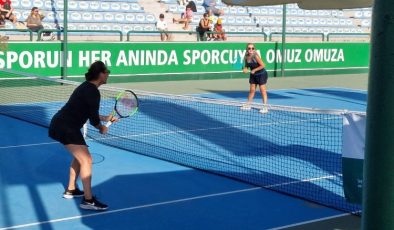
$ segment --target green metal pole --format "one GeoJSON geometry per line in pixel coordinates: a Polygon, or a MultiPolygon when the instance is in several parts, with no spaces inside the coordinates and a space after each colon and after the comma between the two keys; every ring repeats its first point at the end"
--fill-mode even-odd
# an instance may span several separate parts
{"type": "Polygon", "coordinates": [[[372,26],[371,53],[369,77],[366,131],[366,143],[365,150],[363,200],[362,229],[367,230],[373,229],[386,230],[394,230],[394,93],[394,47],[393,43],[394,37],[394,1],[380,0],[375,0],[373,9],[372,26]]]}
{"type": "Polygon", "coordinates": [[[281,76],[284,77],[285,75],[285,71],[286,53],[285,47],[286,41],[286,16],[287,12],[286,8],[286,4],[283,4],[283,8],[282,27],[282,47],[281,54],[282,58],[281,65],[281,76]]]}
{"type": "Polygon", "coordinates": [[[68,25],[68,1],[66,0],[64,0],[64,10],[63,29],[63,34],[62,49],[63,53],[62,66],[61,70],[62,70],[61,74],[61,78],[64,79],[67,77],[67,68],[68,50],[68,45],[67,47],[68,41],[67,31],[68,25]]]}

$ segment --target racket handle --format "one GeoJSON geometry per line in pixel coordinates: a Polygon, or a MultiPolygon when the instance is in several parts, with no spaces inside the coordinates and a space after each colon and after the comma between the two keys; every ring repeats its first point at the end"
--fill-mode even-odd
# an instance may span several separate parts
{"type": "Polygon", "coordinates": [[[113,122],[112,121],[108,121],[105,125],[107,128],[111,125],[112,125],[113,122]]]}

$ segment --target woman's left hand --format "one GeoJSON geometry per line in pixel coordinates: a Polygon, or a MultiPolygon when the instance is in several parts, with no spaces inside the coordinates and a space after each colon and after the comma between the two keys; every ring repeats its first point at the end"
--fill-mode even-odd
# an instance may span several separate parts
{"type": "Polygon", "coordinates": [[[251,70],[250,74],[251,72],[251,74],[255,74],[255,70],[251,70]]]}

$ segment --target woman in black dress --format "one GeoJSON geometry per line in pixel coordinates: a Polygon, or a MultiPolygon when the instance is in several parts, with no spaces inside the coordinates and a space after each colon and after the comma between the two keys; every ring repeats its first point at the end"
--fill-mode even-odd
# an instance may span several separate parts
{"type": "Polygon", "coordinates": [[[63,144],[73,156],[70,168],[70,175],[68,185],[63,195],[64,198],[71,198],[80,196],[84,196],[80,205],[81,208],[95,210],[106,210],[108,206],[98,201],[92,194],[91,187],[92,165],[92,158],[82,134],[81,129],[88,119],[91,125],[98,129],[101,134],[105,134],[109,128],[101,124],[101,121],[107,121],[114,118],[107,116],[99,116],[100,94],[98,87],[106,83],[110,72],[102,61],[96,61],[90,67],[88,71],[85,75],[86,80],[74,90],[68,101],[52,118],[49,129],[49,136],[63,144]],[[82,181],[84,191],[79,191],[76,182],[79,175],[82,181]]]}

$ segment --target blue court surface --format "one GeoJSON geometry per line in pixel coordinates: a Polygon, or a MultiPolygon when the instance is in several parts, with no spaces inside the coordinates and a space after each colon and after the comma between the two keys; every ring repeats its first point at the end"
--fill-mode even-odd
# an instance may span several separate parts
{"type": "MultiPolygon", "coordinates": [[[[0,229],[158,229],[279,229],[307,222],[347,215],[343,212],[267,189],[259,187],[236,180],[149,157],[99,143],[93,140],[88,141],[93,158],[93,191],[98,198],[109,205],[110,209],[104,212],[86,211],[79,209],[80,198],[71,200],[62,199],[62,193],[68,178],[68,170],[71,157],[64,147],[48,137],[46,128],[0,114],[0,120],[3,127],[0,132],[0,229]]],[[[271,90],[268,95],[270,104],[311,107],[326,109],[345,109],[355,111],[366,111],[366,91],[335,88],[319,88],[298,90],[271,90]]],[[[247,92],[214,92],[199,95],[203,97],[246,101],[247,92]]],[[[170,143],[181,140],[183,133],[179,132],[175,137],[164,133],[158,134],[160,138],[170,143]]],[[[187,148],[214,148],[213,144],[201,143],[187,148]]],[[[159,121],[165,117],[145,113],[159,121]]],[[[196,134],[200,139],[209,139],[214,142],[214,138],[196,134]]],[[[181,127],[185,124],[173,121],[171,125],[181,127]]],[[[256,103],[262,99],[257,91],[255,98],[256,103]]],[[[196,116],[197,121],[208,118],[196,116]]],[[[235,149],[228,148],[222,151],[230,152],[235,149]]],[[[135,147],[147,145],[150,143],[141,143],[135,147]]],[[[331,170],[324,167],[325,172],[331,170]]]]}

